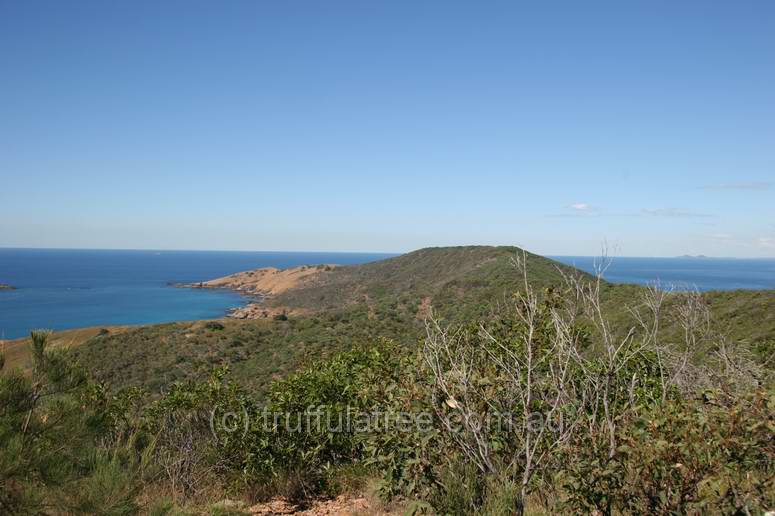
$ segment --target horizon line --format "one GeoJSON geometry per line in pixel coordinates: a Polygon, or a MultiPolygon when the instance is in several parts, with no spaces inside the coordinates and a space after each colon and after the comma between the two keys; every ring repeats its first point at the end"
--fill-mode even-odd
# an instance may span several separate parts
{"type": "MultiPolygon", "coordinates": [[[[318,250],[293,251],[287,250],[257,250],[223,249],[189,249],[136,248],[62,247],[54,247],[0,246],[0,250],[81,251],[120,251],[153,252],[202,252],[225,253],[266,253],[279,254],[283,253],[316,254],[376,254],[398,256],[425,249],[440,248],[469,247],[514,247],[531,252],[527,249],[514,245],[496,245],[470,244],[467,245],[427,246],[401,252],[391,251],[374,251],[330,250],[326,251],[318,250]]],[[[747,260],[773,260],[775,256],[767,257],[755,257],[696,255],[683,254],[666,256],[618,255],[607,257],[614,260],[618,258],[674,259],[724,259],[747,260]]],[[[547,254],[533,253],[548,258],[601,258],[601,255],[566,254],[547,254]]]]}

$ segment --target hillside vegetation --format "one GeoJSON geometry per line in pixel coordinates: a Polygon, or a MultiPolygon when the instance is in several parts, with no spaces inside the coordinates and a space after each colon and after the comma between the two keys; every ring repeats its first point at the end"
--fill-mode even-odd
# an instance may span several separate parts
{"type": "MultiPolygon", "coordinates": [[[[309,314],[286,319],[238,320],[228,319],[206,322],[183,322],[149,326],[95,336],[75,351],[77,358],[103,380],[115,387],[142,386],[154,393],[176,381],[203,378],[213,366],[230,365],[235,379],[243,385],[263,394],[271,382],[306,364],[380,338],[389,338],[404,346],[413,347],[425,333],[424,320],[432,313],[447,324],[470,321],[486,316],[506,303],[513,293],[522,289],[521,276],[512,263],[520,250],[513,247],[471,247],[424,249],[386,260],[360,265],[338,267],[318,277],[323,280],[282,292],[266,301],[275,312],[301,310],[309,314]]],[[[705,294],[713,315],[714,323],[733,339],[745,342],[766,360],[775,331],[775,291],[736,291],[705,294]]],[[[540,256],[528,254],[528,274],[535,288],[561,287],[564,281],[561,272],[591,279],[589,275],[540,256]]],[[[628,318],[627,307],[635,303],[644,290],[641,286],[604,284],[600,294],[611,321],[624,324],[628,318]]],[[[665,321],[665,331],[679,331],[672,321],[665,321]]]]}
{"type": "MultiPolygon", "coordinates": [[[[266,302],[275,312],[300,310],[309,314],[286,319],[238,320],[228,319],[206,322],[182,322],[141,327],[118,335],[108,334],[97,336],[75,350],[75,355],[101,379],[116,387],[142,386],[155,393],[175,381],[204,377],[213,366],[230,365],[234,376],[244,385],[262,394],[271,382],[304,364],[381,338],[389,338],[405,346],[414,346],[424,331],[424,320],[431,312],[448,321],[471,320],[489,313],[507,300],[511,292],[519,288],[520,276],[512,265],[518,249],[511,247],[472,247],[424,249],[386,260],[360,265],[337,267],[296,288],[271,296],[266,302]]],[[[574,269],[536,255],[529,255],[529,269],[535,285],[540,288],[563,282],[560,270],[569,273],[574,269]]]]}
{"type": "MultiPolygon", "coordinates": [[[[336,268],[312,284],[289,290],[271,299],[270,305],[319,311],[342,310],[361,303],[378,312],[398,311],[417,316],[427,315],[420,310],[424,299],[440,316],[452,318],[468,317],[483,314],[501,300],[506,293],[518,287],[520,278],[513,266],[513,259],[521,250],[515,247],[466,246],[462,247],[426,248],[389,259],[363,264],[336,268]]],[[[528,253],[529,272],[534,285],[540,288],[561,282],[560,270],[569,273],[576,269],[546,258],[528,253]]]]}
{"type": "Polygon", "coordinates": [[[775,391],[772,368],[775,292],[677,292],[608,283],[552,261],[511,248],[467,247],[423,250],[371,264],[332,268],[266,300],[278,317],[255,320],[224,319],[70,333],[70,349],[43,331],[12,345],[8,361],[0,357],[0,513],[153,514],[247,514],[249,505],[279,496],[302,507],[312,499],[368,491],[384,504],[401,503],[413,514],[500,515],[527,513],[673,514],[712,513],[760,514],[775,507],[775,391]]]}

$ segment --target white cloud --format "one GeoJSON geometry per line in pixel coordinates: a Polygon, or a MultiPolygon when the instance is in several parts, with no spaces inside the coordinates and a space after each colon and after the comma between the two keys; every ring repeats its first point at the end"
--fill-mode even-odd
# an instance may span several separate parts
{"type": "Polygon", "coordinates": [[[591,210],[591,206],[589,204],[580,202],[581,203],[575,203],[570,205],[569,208],[581,212],[587,212],[591,210]]]}
{"type": "Polygon", "coordinates": [[[715,233],[710,235],[711,238],[723,240],[728,240],[733,238],[732,235],[725,233],[715,233]]]}
{"type": "Polygon", "coordinates": [[[587,203],[583,202],[576,202],[565,207],[567,211],[563,213],[546,215],[547,217],[558,218],[567,218],[590,217],[596,217],[601,215],[594,207],[587,203]]]}

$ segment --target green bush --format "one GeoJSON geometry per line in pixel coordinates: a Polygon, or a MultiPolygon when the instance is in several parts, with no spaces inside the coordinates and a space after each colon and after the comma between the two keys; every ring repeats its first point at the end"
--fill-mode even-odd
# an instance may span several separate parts
{"type": "Polygon", "coordinates": [[[685,513],[713,511],[742,514],[760,513],[775,506],[775,444],[772,437],[775,433],[775,395],[760,391],[740,399],[729,399],[717,393],[706,393],[703,400],[672,400],[656,406],[620,426],[617,454],[610,460],[586,442],[580,442],[565,458],[562,471],[570,480],[566,485],[567,500],[565,507],[580,511],[600,510],[606,513],[616,510],[631,513],[685,513]]]}
{"type": "Polygon", "coordinates": [[[257,470],[276,471],[279,464],[284,468],[303,468],[312,476],[321,474],[326,467],[352,463],[361,458],[363,437],[357,433],[352,419],[358,414],[370,411],[377,405],[374,395],[375,382],[384,382],[397,374],[396,346],[388,342],[384,342],[367,350],[353,350],[340,353],[323,363],[308,367],[271,386],[267,408],[269,413],[282,415],[278,421],[274,421],[271,430],[271,458],[255,456],[270,463],[255,464],[257,470]]]}

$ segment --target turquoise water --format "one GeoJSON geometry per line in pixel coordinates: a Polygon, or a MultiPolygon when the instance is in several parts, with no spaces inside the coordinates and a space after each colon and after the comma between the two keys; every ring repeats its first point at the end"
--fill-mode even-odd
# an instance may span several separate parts
{"type": "Polygon", "coordinates": [[[248,299],[230,291],[175,288],[167,284],[198,282],[254,268],[272,266],[280,268],[325,263],[350,264],[367,262],[391,256],[383,254],[341,253],[227,252],[0,249],[0,283],[15,286],[16,290],[0,291],[0,339],[22,337],[35,328],[63,329],[116,324],[142,324],[221,317],[231,308],[243,305],[248,299]]]}
{"type": "MultiPolygon", "coordinates": [[[[613,259],[605,274],[605,279],[615,283],[626,283],[645,284],[657,281],[667,285],[674,285],[681,288],[690,287],[701,291],[747,289],[751,290],[768,289],[775,289],[775,259],[683,258],[645,258],[625,257],[613,259]]],[[[592,257],[553,256],[554,259],[594,274],[594,263],[596,259],[592,257]]]]}

